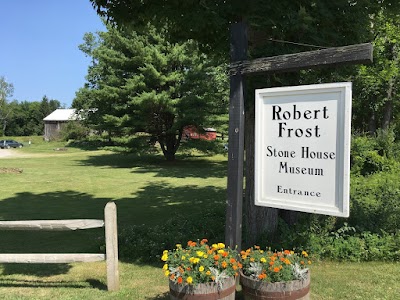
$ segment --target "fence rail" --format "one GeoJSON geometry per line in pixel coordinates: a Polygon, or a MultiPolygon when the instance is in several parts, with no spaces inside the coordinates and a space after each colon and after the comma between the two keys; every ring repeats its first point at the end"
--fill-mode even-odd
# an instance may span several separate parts
{"type": "Polygon", "coordinates": [[[117,228],[117,212],[115,202],[110,202],[106,204],[104,211],[104,220],[88,219],[56,220],[37,220],[15,221],[0,221],[0,230],[33,230],[56,231],[87,229],[105,227],[106,254],[94,253],[96,254],[86,253],[68,253],[66,254],[60,253],[8,254],[0,254],[0,263],[62,263],[85,262],[93,262],[106,260],[107,268],[107,286],[109,291],[115,291],[119,289],[118,247],[117,228]]]}
{"type": "Polygon", "coordinates": [[[104,220],[88,219],[72,219],[70,220],[38,220],[16,221],[0,221],[0,230],[48,230],[61,231],[70,230],[89,229],[103,227],[104,225],[104,220]]]}

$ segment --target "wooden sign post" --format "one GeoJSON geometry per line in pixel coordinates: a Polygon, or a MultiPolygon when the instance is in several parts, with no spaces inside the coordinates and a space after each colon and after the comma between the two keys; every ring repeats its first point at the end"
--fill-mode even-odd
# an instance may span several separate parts
{"type": "Polygon", "coordinates": [[[345,64],[354,64],[371,63],[373,59],[373,48],[371,44],[362,44],[312,51],[256,59],[251,61],[246,61],[247,45],[247,30],[244,22],[240,22],[232,25],[231,30],[231,54],[230,79],[229,135],[228,164],[228,177],[226,221],[225,242],[228,246],[241,248],[242,232],[243,177],[244,143],[244,99],[243,76],[258,73],[266,73],[293,72],[301,70],[326,66],[335,66],[345,64]]]}

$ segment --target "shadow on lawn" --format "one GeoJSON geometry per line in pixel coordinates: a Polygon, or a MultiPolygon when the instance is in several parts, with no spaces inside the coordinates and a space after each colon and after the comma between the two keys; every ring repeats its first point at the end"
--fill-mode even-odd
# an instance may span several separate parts
{"type": "MultiPolygon", "coordinates": [[[[180,215],[190,219],[199,218],[204,212],[223,211],[225,203],[225,189],[209,186],[202,187],[186,185],[177,187],[167,183],[159,182],[154,184],[150,184],[138,192],[132,194],[132,198],[124,198],[115,201],[117,205],[119,231],[131,225],[141,225],[145,224],[146,230],[151,231],[152,226],[165,223],[174,215],[180,215]]],[[[27,192],[19,193],[14,197],[0,201],[0,220],[32,220],[61,219],[104,219],[104,208],[106,203],[114,199],[102,198],[95,198],[89,194],[72,191],[62,191],[39,194],[35,194],[27,192]]],[[[0,231],[0,253],[101,253],[101,248],[104,244],[104,228],[73,231],[0,231]]],[[[5,275],[20,274],[32,275],[43,277],[68,273],[72,266],[68,264],[38,266],[22,264],[2,264],[0,268],[0,273],[5,275]]],[[[130,261],[142,260],[144,253],[142,251],[129,257],[130,261]]],[[[150,241],[162,249],[165,245],[164,240],[155,240],[150,241]]],[[[168,236],[174,244],[182,241],[176,241],[174,236],[168,236]]],[[[158,259],[154,257],[153,263],[159,263],[158,259]]]]}
{"type": "Polygon", "coordinates": [[[222,178],[227,175],[227,161],[213,161],[206,158],[186,158],[183,160],[177,160],[172,162],[168,162],[161,156],[141,156],[134,154],[116,154],[108,154],[92,156],[85,160],[79,162],[84,166],[95,166],[102,167],[125,168],[134,169],[133,173],[156,173],[158,177],[167,177],[184,178],[188,177],[209,178],[211,177],[222,178]]]}
{"type": "Polygon", "coordinates": [[[100,290],[107,290],[107,286],[97,280],[93,279],[89,279],[84,282],[80,282],[58,281],[47,281],[29,280],[25,280],[10,278],[12,279],[0,279],[0,287],[17,287],[17,288],[21,287],[42,288],[52,288],[56,287],[69,288],[75,288],[79,289],[88,288],[96,288],[100,290]]]}

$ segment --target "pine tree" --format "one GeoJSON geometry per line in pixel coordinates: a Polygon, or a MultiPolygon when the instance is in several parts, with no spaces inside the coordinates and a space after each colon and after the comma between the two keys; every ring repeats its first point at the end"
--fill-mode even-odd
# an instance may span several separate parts
{"type": "Polygon", "coordinates": [[[221,69],[213,67],[205,55],[200,52],[195,42],[175,43],[168,42],[164,36],[164,31],[157,31],[149,26],[144,32],[124,31],[109,27],[107,32],[99,32],[97,43],[90,39],[92,44],[97,44],[93,50],[88,44],[85,48],[81,44],[81,49],[91,49],[86,54],[92,57],[92,63],[89,69],[87,78],[88,83],[78,91],[73,106],[77,108],[93,109],[94,113],[90,113],[88,117],[93,125],[98,129],[107,131],[110,137],[124,133],[147,132],[159,143],[166,159],[173,160],[180,143],[183,129],[186,125],[203,126],[210,120],[212,115],[218,113],[226,113],[227,93],[227,79],[221,69]]]}

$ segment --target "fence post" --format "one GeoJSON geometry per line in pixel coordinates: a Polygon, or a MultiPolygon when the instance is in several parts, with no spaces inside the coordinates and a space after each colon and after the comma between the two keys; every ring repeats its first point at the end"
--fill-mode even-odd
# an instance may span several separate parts
{"type": "Polygon", "coordinates": [[[117,225],[117,213],[116,206],[114,202],[110,202],[106,204],[104,213],[105,215],[105,230],[106,252],[107,278],[107,286],[109,291],[115,291],[119,290],[119,279],[118,256],[118,248],[117,225]]]}

